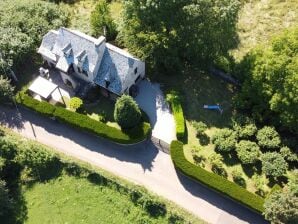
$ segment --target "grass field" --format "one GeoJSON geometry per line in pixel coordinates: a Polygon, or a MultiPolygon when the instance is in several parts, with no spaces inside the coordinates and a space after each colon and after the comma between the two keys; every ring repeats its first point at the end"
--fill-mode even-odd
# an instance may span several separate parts
{"type": "Polygon", "coordinates": [[[247,52],[256,46],[261,43],[266,43],[272,36],[281,32],[286,28],[298,25],[298,7],[297,0],[247,0],[242,9],[240,13],[238,24],[238,32],[240,39],[240,45],[232,53],[236,59],[240,60],[247,52]]]}
{"type": "Polygon", "coordinates": [[[127,196],[122,194],[115,190],[93,184],[84,178],[77,178],[64,175],[58,178],[45,183],[39,183],[25,190],[25,198],[27,202],[28,210],[28,220],[25,222],[29,224],[50,223],[108,223],[113,224],[146,223],[150,222],[155,223],[168,223],[166,217],[155,218],[149,217],[147,213],[140,207],[135,205],[127,196]]]}

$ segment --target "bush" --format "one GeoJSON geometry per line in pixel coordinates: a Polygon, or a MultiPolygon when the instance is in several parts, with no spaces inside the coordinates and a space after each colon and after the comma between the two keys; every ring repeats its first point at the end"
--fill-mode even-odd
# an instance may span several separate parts
{"type": "Polygon", "coordinates": [[[285,146],[286,147],[282,147],[280,150],[280,153],[286,161],[291,162],[298,162],[298,158],[296,153],[295,155],[295,153],[291,151],[291,149],[285,146]]]}
{"type": "Polygon", "coordinates": [[[12,102],[13,98],[13,93],[14,89],[11,85],[9,80],[1,75],[0,76],[0,103],[2,104],[12,102]]]}
{"type": "Polygon", "coordinates": [[[212,137],[212,141],[215,145],[217,151],[218,150],[220,152],[228,152],[235,149],[236,141],[236,135],[233,130],[226,128],[218,130],[215,133],[212,137]]]}
{"type": "Polygon", "coordinates": [[[184,139],[185,135],[185,121],[182,107],[181,102],[181,98],[177,92],[175,91],[171,91],[170,93],[166,95],[166,99],[169,104],[170,104],[174,117],[176,125],[176,135],[177,139],[182,140],[184,139]]]}
{"type": "Polygon", "coordinates": [[[242,177],[242,173],[240,171],[235,169],[236,170],[233,170],[231,174],[232,174],[233,181],[240,186],[244,187],[244,188],[246,187],[246,183],[244,178],[242,177]]]}
{"type": "Polygon", "coordinates": [[[285,174],[288,168],[288,164],[280,154],[275,152],[270,152],[266,153],[261,156],[262,164],[262,170],[267,176],[271,176],[275,178],[282,176],[285,174]]]}
{"type": "Polygon", "coordinates": [[[256,174],[255,173],[252,177],[253,182],[256,189],[256,194],[260,195],[261,197],[265,197],[266,193],[264,189],[264,185],[267,183],[261,178],[263,177],[256,174]]]}
{"type": "Polygon", "coordinates": [[[143,196],[143,197],[139,199],[139,203],[141,203],[144,209],[148,212],[150,216],[156,217],[161,216],[165,216],[166,212],[167,214],[166,206],[165,204],[160,202],[157,200],[147,197],[143,196]]]}
{"type": "Polygon", "coordinates": [[[258,142],[259,146],[268,149],[275,149],[279,147],[280,143],[281,143],[279,134],[278,133],[275,129],[274,127],[264,126],[266,127],[264,127],[258,131],[257,136],[256,135],[258,142]]]}
{"type": "Polygon", "coordinates": [[[170,148],[171,157],[176,168],[186,175],[195,180],[196,180],[210,188],[211,188],[224,195],[229,197],[234,200],[235,200],[248,207],[260,213],[263,211],[263,205],[264,201],[261,197],[249,192],[243,188],[234,183],[233,183],[218,175],[213,173],[211,173],[202,168],[191,163],[185,158],[183,150],[183,143],[178,141],[172,141],[170,148]]]}
{"type": "Polygon", "coordinates": [[[193,126],[196,130],[198,135],[199,135],[205,132],[207,128],[207,125],[203,122],[200,121],[200,122],[193,121],[192,124],[193,126]]]}
{"type": "Polygon", "coordinates": [[[238,128],[237,133],[239,138],[242,139],[249,139],[253,137],[256,133],[257,132],[257,128],[255,124],[248,124],[244,126],[238,128]]]}
{"type": "Polygon", "coordinates": [[[5,219],[6,215],[12,211],[13,209],[13,200],[10,198],[8,189],[7,189],[5,181],[4,181],[0,179],[0,217],[2,220],[5,219]]]}
{"type": "Polygon", "coordinates": [[[211,170],[215,173],[226,178],[227,177],[227,173],[223,166],[223,160],[222,156],[216,153],[214,153],[210,155],[208,159],[209,159],[211,166],[211,170]]]}
{"type": "Polygon", "coordinates": [[[123,95],[119,98],[118,98],[115,105],[114,116],[115,121],[123,128],[125,129],[134,127],[140,123],[141,118],[142,114],[137,104],[133,99],[133,98],[127,95],[123,95]]]}
{"type": "Polygon", "coordinates": [[[259,158],[261,154],[261,152],[258,145],[254,142],[253,142],[246,140],[241,140],[236,146],[236,150],[238,158],[240,159],[243,164],[251,164],[256,163],[259,158]]]}
{"type": "Polygon", "coordinates": [[[69,108],[73,110],[73,111],[77,111],[83,104],[83,102],[80,98],[76,97],[72,97],[70,100],[69,104],[69,108]]]}

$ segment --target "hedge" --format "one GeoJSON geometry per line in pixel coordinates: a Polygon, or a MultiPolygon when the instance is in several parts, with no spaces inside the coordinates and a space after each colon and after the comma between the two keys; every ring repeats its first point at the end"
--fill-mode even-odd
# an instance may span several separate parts
{"type": "Polygon", "coordinates": [[[108,126],[104,123],[95,120],[86,115],[85,115],[70,111],[64,108],[51,105],[51,104],[43,101],[41,102],[32,98],[24,93],[20,92],[16,98],[16,102],[43,115],[49,117],[55,117],[58,121],[66,123],[74,127],[90,132],[99,136],[110,140],[117,143],[126,144],[130,144],[137,143],[145,139],[149,136],[151,129],[149,124],[145,122],[141,122],[139,126],[132,129],[126,130],[120,130],[116,128],[108,126]]]}
{"type": "Polygon", "coordinates": [[[171,107],[174,117],[176,125],[176,135],[177,139],[182,140],[185,136],[185,121],[182,107],[179,96],[174,95],[177,93],[173,92],[168,94],[167,95],[167,100],[171,107]]]}
{"type": "Polygon", "coordinates": [[[170,148],[171,157],[176,168],[180,171],[187,176],[220,193],[236,201],[257,212],[261,214],[264,210],[263,205],[265,200],[259,196],[252,193],[248,191],[234,183],[229,181],[226,179],[216,174],[209,172],[202,168],[193,164],[186,159],[184,155],[183,147],[183,143],[179,141],[172,141],[170,148]]]}

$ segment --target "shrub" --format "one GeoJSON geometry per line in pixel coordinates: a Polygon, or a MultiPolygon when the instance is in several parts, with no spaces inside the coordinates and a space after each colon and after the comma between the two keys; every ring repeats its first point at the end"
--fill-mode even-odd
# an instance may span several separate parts
{"type": "Polygon", "coordinates": [[[73,110],[74,111],[76,111],[82,106],[83,102],[80,98],[76,97],[72,97],[70,100],[69,104],[69,108],[73,110]]]}
{"type": "Polygon", "coordinates": [[[246,183],[245,180],[242,176],[242,174],[239,170],[235,169],[234,169],[231,174],[234,182],[240,186],[241,186],[245,188],[246,187],[246,183]]]}
{"type": "Polygon", "coordinates": [[[253,137],[256,133],[257,132],[257,128],[255,124],[247,124],[247,125],[240,127],[237,131],[238,137],[241,139],[249,139],[253,137]]]}
{"type": "Polygon", "coordinates": [[[274,127],[264,126],[266,127],[264,127],[258,131],[257,136],[256,135],[258,142],[259,146],[262,147],[269,149],[275,149],[279,147],[280,143],[281,143],[279,134],[278,133],[275,129],[274,127]]]}
{"type": "Polygon", "coordinates": [[[127,95],[123,95],[119,98],[118,98],[115,105],[114,116],[115,121],[123,128],[125,129],[134,127],[140,123],[141,117],[141,112],[138,106],[134,100],[133,99],[133,98],[127,95]]]}
{"type": "Polygon", "coordinates": [[[258,145],[254,142],[253,142],[246,140],[242,140],[236,145],[236,149],[237,155],[238,157],[243,164],[252,164],[256,162],[259,158],[261,154],[261,152],[258,145]]]}
{"type": "Polygon", "coordinates": [[[142,203],[143,207],[149,214],[149,215],[154,217],[163,216],[167,213],[166,207],[164,203],[160,202],[157,200],[147,197],[143,196],[139,201],[139,203],[142,203]]]}
{"type": "Polygon", "coordinates": [[[215,173],[221,176],[226,177],[227,177],[227,173],[223,166],[223,160],[222,156],[216,153],[214,153],[210,155],[208,159],[209,159],[211,166],[211,170],[215,173]]]}
{"type": "Polygon", "coordinates": [[[185,121],[182,107],[181,102],[181,98],[177,92],[175,91],[171,91],[170,93],[166,95],[166,99],[169,104],[170,104],[174,117],[176,125],[176,135],[177,139],[182,140],[184,139],[185,135],[185,121]]]}
{"type": "Polygon", "coordinates": [[[267,176],[271,176],[275,178],[279,177],[285,174],[288,168],[288,164],[280,154],[275,152],[270,152],[266,153],[261,156],[262,164],[262,170],[267,176]]]}
{"type": "Polygon", "coordinates": [[[256,189],[256,193],[262,197],[265,197],[266,193],[264,189],[264,185],[266,184],[265,180],[262,179],[262,176],[260,176],[256,174],[255,173],[252,177],[252,180],[254,184],[254,186],[256,189]]]}
{"type": "Polygon", "coordinates": [[[254,210],[260,213],[263,211],[263,206],[264,200],[259,196],[249,192],[243,188],[234,183],[233,183],[218,175],[213,173],[211,173],[202,168],[191,163],[185,158],[183,150],[183,143],[178,141],[172,141],[170,148],[171,157],[176,168],[184,174],[189,177],[196,180],[205,185],[215,190],[224,195],[229,197],[254,210]]]}
{"type": "Polygon", "coordinates": [[[0,76],[0,103],[7,103],[12,102],[13,98],[13,93],[14,89],[11,85],[9,80],[1,75],[0,76]]]}
{"type": "Polygon", "coordinates": [[[5,181],[4,181],[0,179],[0,217],[1,219],[5,219],[6,215],[12,211],[13,207],[13,200],[10,198],[8,189],[7,189],[5,181]]]}
{"type": "Polygon", "coordinates": [[[291,151],[291,149],[285,146],[286,147],[282,147],[280,150],[280,153],[286,161],[293,162],[297,162],[298,160],[297,154],[295,154],[295,153],[291,151]]]}
{"type": "Polygon", "coordinates": [[[192,124],[193,126],[196,130],[198,135],[199,135],[206,131],[207,127],[207,125],[203,122],[200,121],[200,122],[193,121],[192,124]]]}
{"type": "Polygon", "coordinates": [[[235,149],[236,141],[236,136],[233,130],[226,128],[218,130],[217,130],[213,136],[212,137],[212,141],[215,145],[216,149],[217,150],[221,152],[228,152],[234,149],[235,149]]]}

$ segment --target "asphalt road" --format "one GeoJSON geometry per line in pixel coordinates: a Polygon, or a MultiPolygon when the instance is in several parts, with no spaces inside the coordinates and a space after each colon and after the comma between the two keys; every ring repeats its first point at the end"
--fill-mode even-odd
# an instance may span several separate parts
{"type": "Polygon", "coordinates": [[[150,141],[144,142],[137,145],[124,147],[96,137],[65,125],[41,116],[33,112],[20,108],[19,113],[14,109],[5,108],[0,106],[0,123],[9,127],[23,136],[35,140],[52,147],[61,152],[97,166],[142,186],[155,193],[174,202],[207,222],[217,224],[254,223],[260,224],[267,223],[263,217],[207,188],[177,173],[168,154],[158,151],[150,141]]]}

